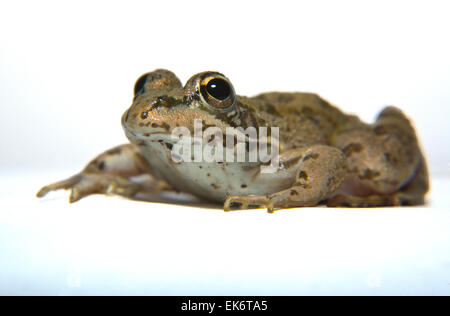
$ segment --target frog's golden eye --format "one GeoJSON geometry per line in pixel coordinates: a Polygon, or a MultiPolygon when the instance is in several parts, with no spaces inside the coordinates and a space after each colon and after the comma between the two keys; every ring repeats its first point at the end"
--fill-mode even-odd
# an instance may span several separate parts
{"type": "Polygon", "coordinates": [[[200,81],[200,93],[203,100],[209,105],[215,108],[222,109],[226,109],[231,108],[234,104],[236,100],[236,96],[233,87],[227,78],[217,74],[206,77],[200,81]]]}

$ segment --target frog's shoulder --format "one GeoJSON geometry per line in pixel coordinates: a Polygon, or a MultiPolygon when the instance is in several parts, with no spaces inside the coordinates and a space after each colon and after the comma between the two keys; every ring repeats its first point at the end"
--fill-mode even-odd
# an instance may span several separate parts
{"type": "Polygon", "coordinates": [[[328,120],[335,125],[339,125],[347,121],[349,116],[316,93],[302,92],[266,92],[250,98],[245,98],[245,103],[248,108],[260,112],[266,112],[276,116],[298,115],[316,119],[320,117],[324,120],[328,120]]]}
{"type": "Polygon", "coordinates": [[[253,99],[259,100],[271,103],[275,105],[280,105],[301,104],[317,104],[323,101],[323,99],[319,95],[315,93],[305,92],[267,92],[256,95],[253,99]]]}
{"type": "Polygon", "coordinates": [[[286,142],[302,144],[309,143],[327,143],[333,133],[336,129],[349,124],[349,122],[358,121],[359,119],[351,115],[346,114],[317,94],[313,93],[297,92],[266,92],[253,97],[239,97],[238,102],[241,107],[254,114],[260,126],[279,126],[281,135],[288,135],[286,142]]]}

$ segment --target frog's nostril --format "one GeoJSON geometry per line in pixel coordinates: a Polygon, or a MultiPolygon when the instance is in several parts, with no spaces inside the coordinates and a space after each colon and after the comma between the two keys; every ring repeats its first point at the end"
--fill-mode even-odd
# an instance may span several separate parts
{"type": "Polygon", "coordinates": [[[145,120],[146,119],[148,118],[148,111],[145,111],[141,113],[141,118],[145,120]]]}

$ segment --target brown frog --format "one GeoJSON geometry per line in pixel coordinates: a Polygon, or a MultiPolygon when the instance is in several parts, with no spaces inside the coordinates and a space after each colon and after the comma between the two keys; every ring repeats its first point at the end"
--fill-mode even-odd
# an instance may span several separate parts
{"type": "Polygon", "coordinates": [[[190,78],[184,86],[171,71],[160,69],[142,75],[135,84],[133,104],[122,116],[122,126],[131,143],[119,146],[100,155],[92,161],[78,174],[66,180],[43,187],[36,196],[42,197],[50,191],[61,189],[71,189],[70,201],[74,202],[86,196],[97,193],[114,194],[132,198],[141,192],[158,192],[165,190],[188,192],[201,199],[223,204],[225,210],[264,207],[271,212],[277,209],[319,205],[357,207],[412,205],[423,204],[428,188],[428,176],[426,163],[410,120],[396,107],[386,107],[373,124],[362,123],[356,116],[345,114],[316,94],[270,92],[251,97],[237,96],[229,79],[220,73],[210,71],[197,74],[190,78]],[[272,172],[262,172],[261,166],[268,162],[248,161],[174,161],[173,150],[178,140],[172,135],[176,128],[183,127],[189,131],[194,131],[196,120],[225,133],[227,128],[278,128],[279,134],[277,148],[279,154],[276,167],[272,172]],[[138,181],[136,176],[148,175],[147,181],[138,181]]]}

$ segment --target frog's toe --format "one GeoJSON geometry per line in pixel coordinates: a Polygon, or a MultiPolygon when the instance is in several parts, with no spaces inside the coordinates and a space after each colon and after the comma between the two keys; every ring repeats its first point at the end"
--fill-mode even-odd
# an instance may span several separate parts
{"type": "Polygon", "coordinates": [[[70,189],[71,193],[68,202],[73,203],[89,195],[97,194],[118,195],[130,198],[134,197],[135,195],[141,188],[141,184],[134,183],[125,178],[115,175],[88,173],[81,173],[66,180],[43,187],[37,194],[38,197],[42,197],[51,191],[63,189],[70,189]]]}
{"type": "Polygon", "coordinates": [[[41,198],[48,194],[49,192],[64,189],[66,190],[71,188],[75,185],[80,181],[80,175],[76,175],[68,179],[61,181],[45,186],[40,189],[36,195],[39,198],[41,198]]]}
{"type": "Polygon", "coordinates": [[[246,196],[228,196],[224,203],[224,211],[227,212],[234,210],[245,210],[257,208],[267,208],[268,212],[273,214],[274,210],[273,202],[266,196],[252,195],[246,196]]]}

